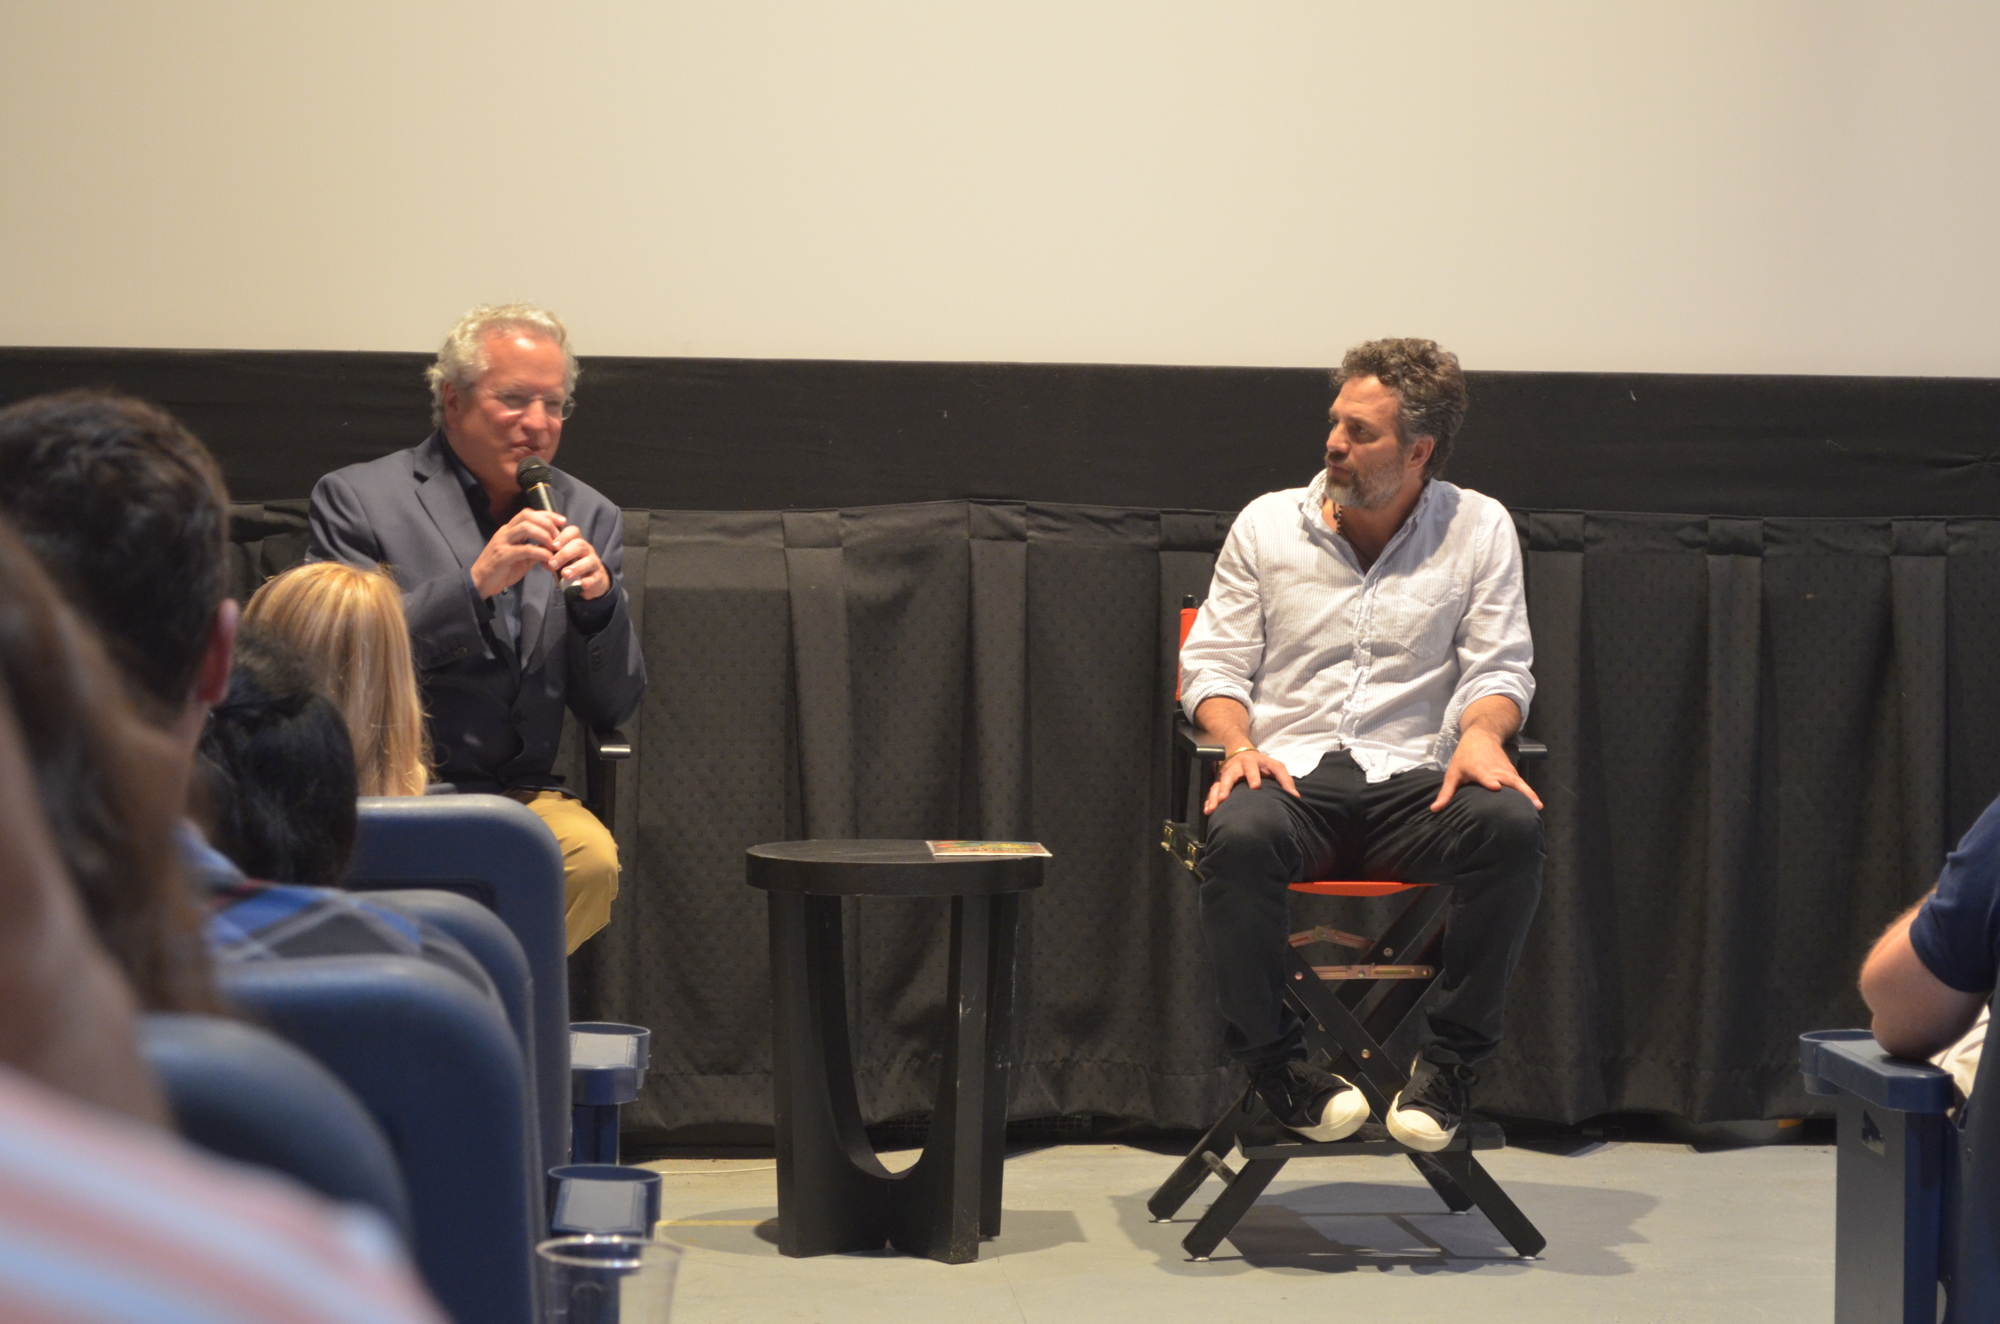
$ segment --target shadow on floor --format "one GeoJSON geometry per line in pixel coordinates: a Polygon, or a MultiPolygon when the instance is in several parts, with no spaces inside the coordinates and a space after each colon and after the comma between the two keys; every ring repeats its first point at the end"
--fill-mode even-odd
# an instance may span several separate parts
{"type": "Polygon", "coordinates": [[[1507,1182],[1508,1193],[1549,1239],[1549,1247],[1538,1261],[1522,1261],[1483,1214],[1452,1215],[1424,1184],[1349,1181],[1274,1189],[1253,1206],[1207,1263],[1191,1262],[1180,1244],[1221,1187],[1211,1184],[1195,1194],[1172,1223],[1153,1223],[1145,1206],[1151,1190],[1116,1198],[1120,1223],[1135,1245],[1156,1252],[1162,1269],[1178,1274],[1211,1275],[1255,1269],[1283,1269],[1319,1273],[1404,1269],[1417,1273],[1521,1273],[1533,1271],[1584,1276],[1615,1276],[1634,1272],[1631,1263],[1616,1247],[1644,1241],[1635,1224],[1660,1203],[1656,1197],[1637,1191],[1528,1182],[1507,1182]]]}
{"type": "MultiPolygon", "coordinates": [[[[778,1226],[774,1208],[768,1207],[702,1212],[661,1223],[658,1234],[672,1240],[718,1252],[759,1256],[777,1256],[778,1226]]],[[[988,1260],[1036,1252],[1087,1240],[1075,1213],[1065,1210],[1008,1209],[1004,1210],[1001,1236],[982,1240],[979,1259],[988,1260]]],[[[887,1249],[849,1253],[856,1256],[902,1256],[900,1251],[887,1249]]]]}

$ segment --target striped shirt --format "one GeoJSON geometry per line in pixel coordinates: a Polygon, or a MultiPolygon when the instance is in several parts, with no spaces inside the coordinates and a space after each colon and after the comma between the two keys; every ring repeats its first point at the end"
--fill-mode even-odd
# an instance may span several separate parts
{"type": "Polygon", "coordinates": [[[486,970],[464,946],[434,926],[396,911],[392,892],[371,900],[337,890],[246,879],[236,866],[207,843],[190,823],[180,824],[178,840],[182,861],[207,903],[206,943],[217,965],[308,956],[392,954],[417,957],[452,971],[498,1007],[500,998],[486,970]]]}
{"type": "Polygon", "coordinates": [[[442,1324],[443,1318],[414,1277],[388,1227],[369,1211],[326,1203],[276,1178],[199,1154],[171,1136],[91,1108],[0,1065],[0,1317],[16,1324],[442,1324]]]}

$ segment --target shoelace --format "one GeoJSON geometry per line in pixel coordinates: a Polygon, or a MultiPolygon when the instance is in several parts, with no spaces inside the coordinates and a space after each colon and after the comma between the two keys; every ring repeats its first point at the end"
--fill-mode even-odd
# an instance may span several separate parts
{"type": "Polygon", "coordinates": [[[1453,1113],[1461,1114],[1465,1111],[1470,1087],[1477,1082],[1477,1076],[1465,1067],[1434,1067],[1420,1090],[1407,1101],[1412,1104],[1429,1104],[1453,1113]]]}

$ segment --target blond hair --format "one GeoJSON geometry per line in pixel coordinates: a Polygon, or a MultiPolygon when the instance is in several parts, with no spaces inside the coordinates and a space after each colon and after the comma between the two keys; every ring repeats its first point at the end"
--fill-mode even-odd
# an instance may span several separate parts
{"type": "Polygon", "coordinates": [[[334,561],[296,566],[265,583],[251,598],[244,617],[287,639],[304,655],[320,688],[344,715],[354,750],[360,795],[420,795],[430,778],[431,756],[399,588],[384,567],[362,569],[334,561]]]}

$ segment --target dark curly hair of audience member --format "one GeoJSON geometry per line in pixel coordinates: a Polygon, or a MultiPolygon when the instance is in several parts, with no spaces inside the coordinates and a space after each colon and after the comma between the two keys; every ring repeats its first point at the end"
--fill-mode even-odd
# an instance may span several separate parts
{"type": "Polygon", "coordinates": [[[37,559],[5,520],[0,518],[0,668],[55,842],[96,932],[148,1011],[214,1011],[220,1009],[202,929],[205,915],[182,870],[176,836],[183,808],[166,792],[177,780],[162,774],[174,759],[167,740],[135,712],[128,688],[92,629],[67,605],[37,559]]]}
{"type": "Polygon", "coordinates": [[[99,632],[109,653],[136,687],[143,718],[165,726],[187,703],[218,606],[227,595],[228,497],[215,461],[192,433],[165,411],[143,401],[107,393],[78,391],[33,398],[0,411],[0,465],[9,480],[0,486],[0,508],[99,632]]]}
{"type": "Polygon", "coordinates": [[[197,774],[210,823],[210,843],[253,879],[331,887],[344,876],[352,854],[356,829],[357,772],[346,722],[333,701],[315,688],[309,665],[295,648],[270,632],[247,624],[238,635],[227,696],[212,710],[198,749],[197,774]]]}

